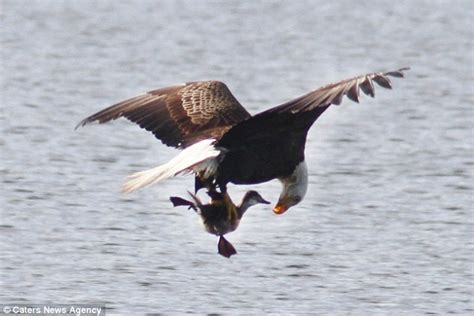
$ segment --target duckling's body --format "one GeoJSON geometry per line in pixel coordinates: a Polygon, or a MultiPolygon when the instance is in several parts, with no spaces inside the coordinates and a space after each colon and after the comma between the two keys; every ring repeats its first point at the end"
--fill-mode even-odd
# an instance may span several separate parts
{"type": "Polygon", "coordinates": [[[200,215],[203,221],[204,226],[207,232],[220,236],[233,231],[238,227],[243,214],[239,214],[239,211],[236,206],[232,201],[227,193],[223,194],[215,192],[211,194],[211,202],[208,204],[197,204],[199,209],[200,215]]]}
{"type": "Polygon", "coordinates": [[[170,199],[174,206],[188,206],[196,211],[201,217],[206,231],[220,237],[218,245],[218,253],[227,257],[237,253],[234,247],[222,236],[237,229],[239,225],[241,218],[248,208],[259,203],[268,204],[270,203],[263,199],[257,191],[248,191],[245,195],[240,205],[236,206],[231,199],[227,192],[223,193],[212,191],[207,193],[211,196],[211,202],[204,205],[196,195],[189,193],[195,202],[193,202],[177,197],[171,197],[170,199]]]}

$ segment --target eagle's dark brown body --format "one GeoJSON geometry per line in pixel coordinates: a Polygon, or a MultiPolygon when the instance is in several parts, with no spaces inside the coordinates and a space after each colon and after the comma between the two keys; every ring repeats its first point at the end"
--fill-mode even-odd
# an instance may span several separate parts
{"type": "Polygon", "coordinates": [[[246,121],[230,130],[216,145],[221,146],[229,150],[218,169],[217,183],[222,186],[229,182],[237,184],[255,184],[269,181],[276,178],[289,176],[298,164],[304,160],[304,153],[307,133],[314,120],[327,108],[318,108],[308,112],[293,114],[278,114],[269,113],[264,117],[246,121]],[[257,127],[262,130],[258,133],[249,133],[257,127]]]}

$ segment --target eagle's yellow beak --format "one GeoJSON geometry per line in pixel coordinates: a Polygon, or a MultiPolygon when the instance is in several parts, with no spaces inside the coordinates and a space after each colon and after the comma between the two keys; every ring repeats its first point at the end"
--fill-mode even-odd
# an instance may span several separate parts
{"type": "Polygon", "coordinates": [[[276,214],[280,215],[287,211],[289,207],[286,205],[280,202],[278,202],[276,206],[273,208],[273,212],[276,214]]]}

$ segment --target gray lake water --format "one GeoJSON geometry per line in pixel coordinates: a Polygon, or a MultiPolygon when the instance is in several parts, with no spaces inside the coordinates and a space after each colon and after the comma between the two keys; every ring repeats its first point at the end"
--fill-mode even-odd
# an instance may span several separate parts
{"type": "MultiPolygon", "coordinates": [[[[238,1],[1,1],[1,55],[0,172],[2,181],[0,234],[1,268],[0,303],[66,303],[105,302],[110,315],[240,314],[245,315],[280,314],[372,315],[473,314],[473,130],[473,1],[238,1]],[[393,79],[394,90],[377,89],[375,99],[364,97],[359,105],[347,100],[326,112],[310,130],[306,152],[310,173],[309,193],[302,203],[280,217],[273,214],[269,206],[256,206],[247,213],[239,229],[227,237],[240,252],[229,260],[217,254],[217,238],[204,232],[195,213],[170,207],[169,195],[184,196],[193,185],[193,177],[175,178],[124,197],[119,190],[125,175],[163,163],[178,152],[159,143],[153,136],[122,119],[102,126],[94,125],[74,131],[79,120],[111,104],[151,89],[186,81],[212,79],[224,81],[250,113],[256,113],[331,82],[367,72],[392,70],[404,66],[412,66],[405,79],[393,79]]],[[[275,181],[255,186],[228,188],[237,202],[246,190],[254,188],[273,203],[277,200],[281,184],[275,181]]]]}

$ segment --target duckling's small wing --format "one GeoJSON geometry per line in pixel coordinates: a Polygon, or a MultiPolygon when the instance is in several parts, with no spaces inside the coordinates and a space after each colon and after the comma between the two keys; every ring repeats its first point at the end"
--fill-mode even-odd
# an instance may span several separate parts
{"type": "Polygon", "coordinates": [[[237,252],[231,243],[229,242],[221,235],[219,239],[218,246],[218,253],[225,257],[229,258],[233,255],[238,253],[237,252]]]}

